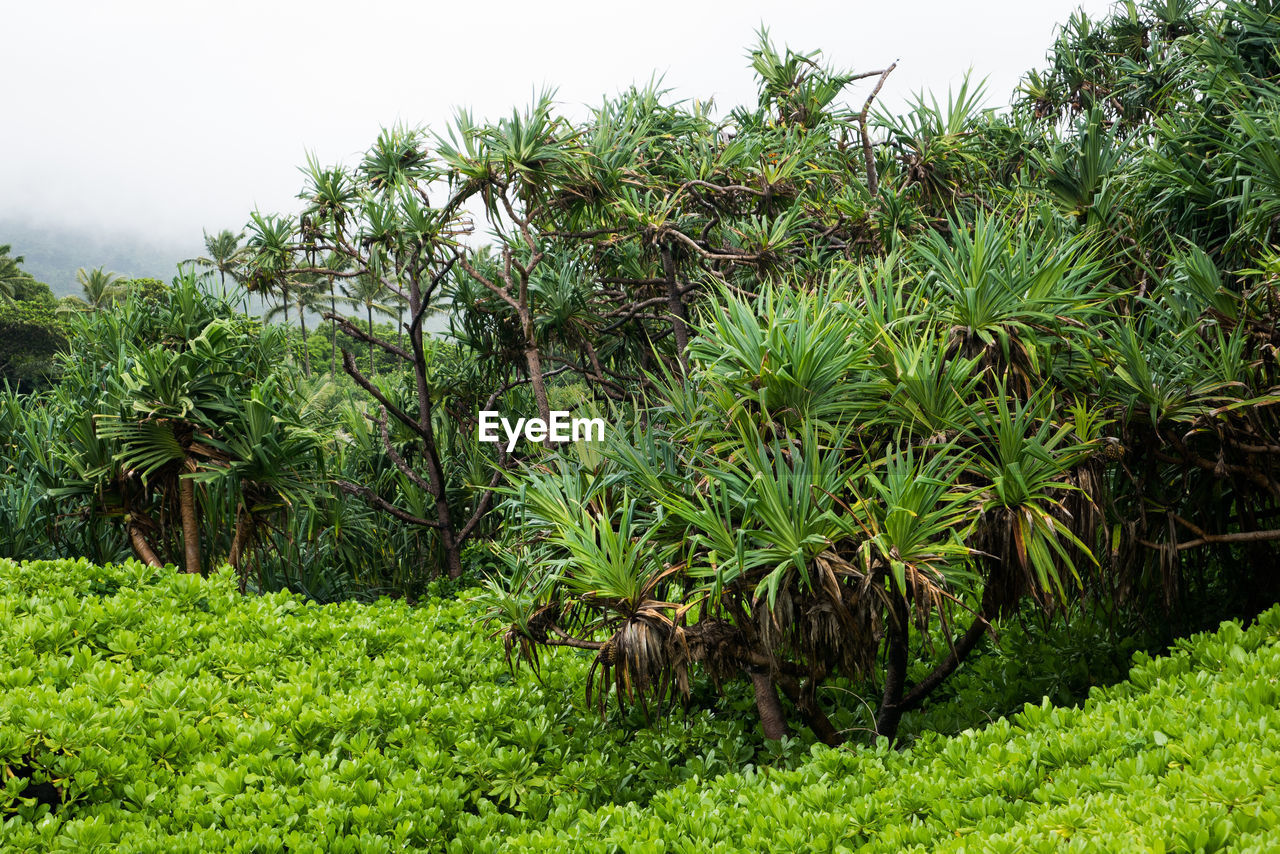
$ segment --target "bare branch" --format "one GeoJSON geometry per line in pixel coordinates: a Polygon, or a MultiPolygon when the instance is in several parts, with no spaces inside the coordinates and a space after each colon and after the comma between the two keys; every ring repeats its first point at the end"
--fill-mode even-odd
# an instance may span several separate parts
{"type": "Polygon", "coordinates": [[[867,174],[867,184],[870,195],[875,196],[878,192],[878,179],[870,137],[867,128],[867,116],[873,102],[879,93],[888,76],[896,67],[896,61],[880,73],[880,77],[875,87],[866,100],[858,117],[858,121],[863,147],[864,162],[867,174]]]}
{"type": "Polygon", "coordinates": [[[322,318],[335,322],[344,333],[365,343],[371,343],[387,352],[407,361],[413,362],[413,355],[397,345],[371,335],[359,328],[348,318],[329,312],[322,313],[322,318]]]}
{"type": "Polygon", "coordinates": [[[421,436],[423,430],[417,421],[393,403],[373,384],[359,371],[354,357],[349,350],[342,349],[344,369],[353,380],[370,394],[395,417],[421,436]]]}
{"type": "Polygon", "coordinates": [[[399,470],[417,486],[429,494],[433,494],[430,485],[407,464],[395,449],[390,439],[387,424],[387,410],[382,406],[377,422],[386,453],[399,470]]]}
{"type": "Polygon", "coordinates": [[[404,511],[387,501],[367,487],[339,479],[336,484],[341,491],[360,498],[400,520],[412,524],[439,529],[443,526],[438,522],[414,516],[404,511]]]}

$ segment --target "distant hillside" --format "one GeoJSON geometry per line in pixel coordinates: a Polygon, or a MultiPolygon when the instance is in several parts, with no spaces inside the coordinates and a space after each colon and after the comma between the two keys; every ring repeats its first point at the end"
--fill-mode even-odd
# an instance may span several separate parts
{"type": "Polygon", "coordinates": [[[150,241],[140,236],[113,235],[68,227],[33,224],[16,219],[0,218],[0,244],[12,244],[14,254],[26,257],[22,266],[39,280],[48,283],[57,297],[80,293],[75,272],[81,267],[91,268],[101,266],[107,270],[131,277],[147,276],[167,281],[175,274],[177,262],[202,254],[201,235],[195,234],[189,244],[181,245],[150,241]]]}
{"type": "MultiPolygon", "coordinates": [[[[106,270],[128,277],[152,277],[167,282],[175,276],[178,262],[205,254],[201,235],[196,235],[189,245],[155,242],[133,235],[111,235],[67,227],[34,225],[14,219],[0,217],[0,245],[12,244],[12,254],[24,257],[23,269],[50,286],[56,297],[79,295],[81,290],[76,278],[77,269],[101,266],[106,270]]],[[[425,321],[424,328],[428,334],[439,334],[448,328],[448,317],[438,313],[425,321]]],[[[251,313],[261,314],[267,304],[259,295],[251,295],[249,303],[251,313]]],[[[308,324],[313,328],[321,322],[319,313],[308,313],[308,324]]],[[[340,305],[341,312],[363,319],[362,313],[340,305]]]]}

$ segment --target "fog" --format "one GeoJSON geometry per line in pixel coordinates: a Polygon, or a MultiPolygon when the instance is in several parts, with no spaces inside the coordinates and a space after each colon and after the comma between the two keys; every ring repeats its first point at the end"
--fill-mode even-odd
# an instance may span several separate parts
{"type": "MultiPolygon", "coordinates": [[[[460,105],[492,119],[529,102],[535,90],[550,85],[570,114],[656,72],[679,98],[715,98],[721,109],[756,101],[755,85],[746,55],[762,22],[779,46],[822,51],[824,62],[862,72],[899,62],[880,99],[892,108],[923,87],[944,96],[969,67],[987,80],[990,105],[1004,105],[1025,69],[1040,66],[1055,29],[1079,4],[1062,0],[975,2],[716,3],[660,2],[610,5],[595,3],[219,2],[54,2],[9,4],[5,10],[6,43],[0,54],[0,104],[5,116],[0,141],[0,217],[192,246],[203,229],[240,228],[253,210],[294,211],[307,151],[326,161],[354,160],[383,126],[399,122],[442,129],[460,105]]],[[[874,81],[853,84],[847,100],[860,104],[874,81]]],[[[1110,4],[1095,0],[1082,6],[1096,16],[1110,4]]]]}

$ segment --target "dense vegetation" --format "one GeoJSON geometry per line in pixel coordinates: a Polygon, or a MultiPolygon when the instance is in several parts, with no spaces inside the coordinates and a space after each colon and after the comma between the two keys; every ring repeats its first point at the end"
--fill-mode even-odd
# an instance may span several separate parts
{"type": "MultiPolygon", "coordinates": [[[[547,95],[493,123],[462,113],[445,129],[387,128],[355,165],[308,162],[297,215],[252,214],[243,232],[217,231],[170,283],[81,269],[82,298],[55,301],[6,250],[0,259],[0,332],[0,369],[11,387],[0,400],[0,556],[72,561],[11,570],[34,591],[21,609],[75,650],[86,631],[45,608],[137,625],[139,602],[182,601],[179,634],[211,641],[207,658],[170,659],[164,631],[134,629],[114,661],[187,683],[209,665],[213,696],[246,721],[315,719],[344,692],[401,703],[386,721],[347,709],[362,752],[394,730],[413,755],[413,785],[498,762],[396,827],[375,785],[357,819],[426,844],[496,832],[546,842],[559,832],[647,838],[679,812],[688,847],[746,844],[826,827],[816,781],[860,808],[869,837],[931,847],[967,826],[998,839],[1073,837],[1083,800],[1057,811],[1009,805],[969,767],[1015,743],[1039,758],[1042,715],[1068,732],[1115,714],[1121,729],[1066,759],[1033,759],[1009,797],[1060,798],[1037,762],[1069,768],[1105,840],[1132,830],[1102,791],[1130,777],[1189,816],[1209,817],[1203,842],[1171,823],[1155,837],[1194,849],[1273,827],[1272,792],[1212,806],[1243,783],[1216,776],[1228,753],[1169,757],[1172,708],[1230,743],[1231,756],[1271,769],[1271,746],[1197,708],[1240,702],[1242,725],[1265,735],[1269,683],[1248,691],[1197,653],[1165,675],[1191,693],[1185,710],[1140,680],[1081,712],[1028,711],[1018,735],[1004,723],[951,743],[920,734],[975,725],[1045,695],[1067,705],[1119,675],[1129,654],[1231,617],[1249,622],[1280,601],[1279,359],[1280,7],[1270,1],[1122,3],[1102,22],[1075,15],[1006,111],[986,109],[972,81],[940,100],[922,94],[899,116],[876,106],[894,66],[854,73],[761,39],[750,55],[760,98],[716,117],[706,102],[675,102],[654,85],[624,90],[575,123],[547,95]],[[483,738],[467,741],[474,689],[446,699],[440,733],[411,726],[432,712],[391,686],[396,677],[457,691],[478,657],[477,677],[522,698],[483,738]],[[604,441],[481,443],[476,431],[481,410],[547,420],[554,409],[608,420],[604,441]],[[287,650],[252,622],[287,605],[325,630],[287,650]],[[851,739],[880,753],[818,754],[779,790],[760,766],[851,739]],[[937,807],[878,801],[873,781],[888,773],[937,793],[937,807]],[[698,823],[746,791],[770,792],[776,811],[698,823]],[[1098,751],[1116,751],[1118,777],[1088,777],[1098,751]],[[298,674],[315,685],[315,699],[277,698],[298,674]],[[957,805],[970,790],[992,800],[990,818],[957,805]],[[1201,773],[1146,776],[1156,758],[1201,773]],[[499,672],[527,665],[551,690],[499,672]],[[441,599],[472,584],[476,609],[441,599]],[[1158,718],[1161,744],[1130,734],[1158,718]],[[697,781],[655,798],[681,769],[697,781]],[[466,620],[479,613],[500,643],[466,620]]],[[[341,763],[295,730],[205,733],[154,764],[242,799],[301,821],[298,841],[315,833],[296,799],[248,791],[293,753],[341,763]],[[262,760],[232,763],[223,735],[262,760]]],[[[79,783],[59,772],[59,800],[147,812],[109,762],[79,783]]],[[[1270,615],[1233,660],[1268,675],[1270,615]]],[[[94,666],[89,649],[30,669],[30,684],[94,666]]],[[[383,751],[341,772],[389,782],[406,771],[383,751]]],[[[153,820],[188,826],[211,807],[173,802],[153,820]]],[[[323,817],[330,794],[315,781],[304,813],[323,817]]],[[[296,756],[280,786],[311,779],[296,756]]],[[[22,707],[50,715],[49,694],[22,707]]]]}
{"type": "Polygon", "coordinates": [[[55,314],[56,302],[48,286],[38,281],[23,268],[24,256],[13,256],[11,245],[0,245],[0,380],[16,389],[30,389],[39,386],[52,369],[53,357],[67,346],[66,338],[55,314]]]}
{"type": "Polygon", "coordinates": [[[398,602],[317,604],[289,593],[243,598],[231,572],[203,578],[142,565],[98,566],[82,561],[16,563],[0,559],[0,761],[11,770],[0,798],[4,850],[131,851],[339,851],[445,850],[720,851],[951,850],[1221,850],[1268,850],[1280,805],[1273,776],[1280,729],[1280,611],[1268,611],[1247,632],[1230,622],[1216,633],[1189,638],[1169,659],[1140,658],[1127,683],[1095,692],[1081,709],[1029,704],[1019,714],[949,740],[929,734],[906,751],[782,747],[789,770],[734,717],[707,709],[635,732],[568,698],[589,662],[584,655],[547,661],[540,681],[508,675],[497,642],[472,631],[476,610],[450,596],[412,608],[398,602]]]}

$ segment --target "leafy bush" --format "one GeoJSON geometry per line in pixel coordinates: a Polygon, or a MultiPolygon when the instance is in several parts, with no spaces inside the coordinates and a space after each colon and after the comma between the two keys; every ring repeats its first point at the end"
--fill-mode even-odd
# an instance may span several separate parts
{"type": "Polygon", "coordinates": [[[510,677],[498,646],[472,628],[470,606],[452,599],[416,609],[392,600],[319,606],[287,593],[241,598],[230,572],[203,578],[131,563],[100,568],[83,561],[16,563],[0,559],[0,763],[8,768],[3,798],[5,850],[361,850],[442,849],[452,837],[477,840],[514,831],[555,811],[566,816],[612,802],[643,801],[686,778],[715,776],[754,761],[754,747],[740,724],[704,712],[637,735],[596,717],[571,698],[586,662],[562,657],[542,670],[542,683],[510,677]]]}
{"type": "Polygon", "coordinates": [[[0,384],[6,383],[22,388],[38,387],[47,383],[49,376],[56,373],[53,363],[54,356],[68,347],[65,326],[51,305],[37,299],[26,301],[0,301],[0,384]]]}
{"type": "Polygon", "coordinates": [[[1280,739],[1280,609],[1269,611],[1245,632],[1235,623],[1183,642],[1168,659],[1140,656],[1127,684],[1096,690],[1082,709],[1028,704],[1020,714],[951,739],[925,734],[910,750],[813,748],[809,760],[793,770],[765,767],[740,723],[704,711],[633,733],[597,718],[574,697],[587,661],[563,654],[543,663],[540,682],[510,677],[497,643],[474,632],[475,607],[451,598],[414,609],[393,600],[320,606],[289,594],[243,598],[229,572],[206,578],[131,563],[101,567],[82,561],[0,562],[0,762],[4,767],[2,850],[238,851],[545,850],[621,851],[980,850],[1265,850],[1274,840],[1280,796],[1274,783],[1280,739]]]}
{"type": "Polygon", "coordinates": [[[883,739],[875,749],[834,750],[815,745],[811,761],[796,770],[757,769],[708,781],[692,781],[655,797],[648,805],[611,807],[532,830],[511,840],[513,850],[760,852],[829,851],[1275,851],[1280,792],[1275,783],[1280,754],[1280,609],[1271,609],[1246,632],[1237,623],[1225,623],[1218,632],[1181,641],[1174,655],[1156,660],[1139,653],[1128,683],[1093,691],[1083,707],[1055,708],[1046,699],[988,727],[949,738],[925,734],[910,751],[894,752],[883,739]]]}

